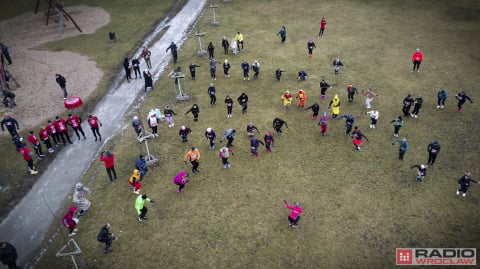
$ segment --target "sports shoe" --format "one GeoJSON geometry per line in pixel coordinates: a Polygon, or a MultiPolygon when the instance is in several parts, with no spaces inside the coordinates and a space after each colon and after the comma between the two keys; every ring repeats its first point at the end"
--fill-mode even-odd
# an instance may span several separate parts
{"type": "Polygon", "coordinates": [[[143,219],[139,217],[138,220],[140,223],[141,221],[142,223],[143,219]]]}
{"type": "Polygon", "coordinates": [[[438,104],[436,108],[439,109],[440,107],[438,104]]]}
{"type": "Polygon", "coordinates": [[[466,193],[464,193],[463,192],[462,197],[465,197],[466,195],[466,193]]]}
{"type": "Polygon", "coordinates": [[[418,115],[414,115],[415,118],[418,118],[418,115]]]}
{"type": "Polygon", "coordinates": [[[135,194],[139,194],[139,191],[138,190],[136,191],[132,192],[135,194]]]}
{"type": "Polygon", "coordinates": [[[32,175],[37,174],[38,174],[38,171],[32,170],[30,170],[30,172],[32,175]]]}
{"type": "Polygon", "coordinates": [[[45,157],[45,154],[40,154],[39,157],[45,157]]]}
{"type": "Polygon", "coordinates": [[[460,193],[460,191],[458,189],[456,192],[456,195],[459,195],[460,193]]]}
{"type": "Polygon", "coordinates": [[[227,166],[227,168],[230,168],[231,167],[231,163],[228,163],[227,166]]]}
{"type": "Polygon", "coordinates": [[[291,227],[296,228],[299,226],[295,224],[292,224],[291,227]]]}
{"type": "Polygon", "coordinates": [[[77,234],[74,232],[72,233],[71,234],[70,232],[69,237],[75,236],[77,234]]]}
{"type": "Polygon", "coordinates": [[[442,109],[445,107],[443,105],[439,107],[442,109]]]}
{"type": "Polygon", "coordinates": [[[79,229],[74,229],[73,232],[77,232],[78,230],[79,229]]]}

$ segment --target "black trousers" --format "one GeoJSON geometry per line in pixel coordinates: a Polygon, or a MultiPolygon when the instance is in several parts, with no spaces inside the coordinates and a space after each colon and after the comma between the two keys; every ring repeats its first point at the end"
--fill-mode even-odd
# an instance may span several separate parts
{"type": "Polygon", "coordinates": [[[199,164],[198,160],[193,160],[195,161],[191,161],[192,167],[192,171],[197,171],[198,166],[199,168],[199,164]]]}
{"type": "Polygon", "coordinates": [[[289,216],[288,215],[288,219],[290,223],[290,224],[294,225],[298,225],[297,224],[300,218],[300,216],[296,216],[298,217],[294,219],[289,216]]]}
{"type": "Polygon", "coordinates": [[[434,164],[437,156],[436,152],[435,154],[429,153],[428,164],[434,164]]]}
{"type": "Polygon", "coordinates": [[[141,212],[139,218],[144,219],[148,211],[148,208],[144,206],[140,211],[141,212]]]}
{"type": "Polygon", "coordinates": [[[210,103],[211,105],[215,105],[216,103],[216,96],[214,95],[210,95],[210,103]]]}
{"type": "Polygon", "coordinates": [[[73,128],[73,129],[75,132],[78,138],[79,140],[80,138],[79,132],[81,133],[84,138],[85,138],[85,135],[83,130],[81,126],[80,126],[76,128],[73,128]]]}
{"type": "Polygon", "coordinates": [[[97,127],[91,127],[92,132],[95,138],[97,139],[97,133],[99,138],[101,141],[101,136],[99,132],[99,128],[97,127]]]}
{"type": "Polygon", "coordinates": [[[49,138],[48,138],[44,140],[43,139],[43,143],[46,145],[47,149],[53,148],[52,147],[52,146],[49,138]]]}
{"type": "Polygon", "coordinates": [[[109,168],[106,168],[107,173],[109,177],[110,181],[114,181],[112,180],[117,179],[117,177],[116,172],[114,166],[113,166],[109,168]]]}

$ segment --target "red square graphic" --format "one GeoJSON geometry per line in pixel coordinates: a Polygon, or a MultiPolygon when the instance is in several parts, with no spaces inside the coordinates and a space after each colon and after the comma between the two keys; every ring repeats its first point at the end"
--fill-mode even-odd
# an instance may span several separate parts
{"type": "Polygon", "coordinates": [[[413,263],[413,251],[410,247],[410,249],[396,249],[396,265],[412,265],[413,263]]]}

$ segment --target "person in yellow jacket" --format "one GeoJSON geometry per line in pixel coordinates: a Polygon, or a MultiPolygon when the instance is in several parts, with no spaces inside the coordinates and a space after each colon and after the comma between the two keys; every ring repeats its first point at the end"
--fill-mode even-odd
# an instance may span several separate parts
{"type": "Polygon", "coordinates": [[[296,99],[298,99],[297,107],[305,107],[306,101],[307,96],[305,91],[302,89],[300,89],[297,94],[296,97],[296,99]]]}
{"type": "Polygon", "coordinates": [[[282,93],[282,98],[283,104],[286,110],[287,109],[291,106],[291,105],[293,97],[291,93],[287,90],[283,95],[282,93]]]}
{"type": "Polygon", "coordinates": [[[135,194],[139,194],[139,191],[142,185],[139,180],[141,177],[140,172],[138,169],[134,169],[133,172],[132,176],[129,179],[129,184],[134,188],[134,192],[135,194]]]}
{"type": "Polygon", "coordinates": [[[199,172],[198,168],[199,164],[200,153],[193,145],[192,148],[188,151],[184,157],[184,159],[185,165],[189,160],[192,165],[192,173],[197,173],[199,172]]]}
{"type": "Polygon", "coordinates": [[[240,32],[236,32],[238,33],[235,35],[236,42],[237,40],[237,45],[238,51],[243,51],[244,49],[243,33],[242,35],[240,32]]]}
{"type": "Polygon", "coordinates": [[[340,112],[340,100],[337,94],[335,94],[335,95],[331,101],[330,102],[328,108],[331,108],[332,110],[332,118],[337,118],[337,117],[340,112]]]}

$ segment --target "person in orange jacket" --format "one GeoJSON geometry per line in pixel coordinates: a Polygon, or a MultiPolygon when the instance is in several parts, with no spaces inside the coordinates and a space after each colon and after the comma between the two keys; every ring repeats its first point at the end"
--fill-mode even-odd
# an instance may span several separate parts
{"type": "Polygon", "coordinates": [[[184,159],[185,165],[189,160],[192,165],[192,173],[197,173],[199,172],[198,168],[199,164],[200,153],[193,145],[192,148],[185,154],[184,159]]]}
{"type": "Polygon", "coordinates": [[[300,89],[297,94],[296,97],[296,99],[298,99],[297,107],[305,107],[306,100],[307,96],[305,91],[302,89],[300,89]]]}

